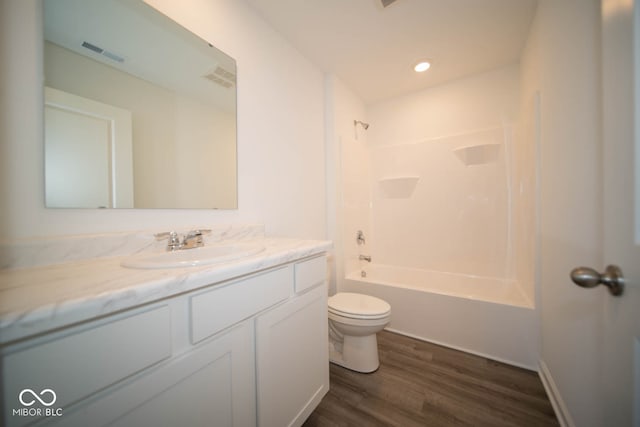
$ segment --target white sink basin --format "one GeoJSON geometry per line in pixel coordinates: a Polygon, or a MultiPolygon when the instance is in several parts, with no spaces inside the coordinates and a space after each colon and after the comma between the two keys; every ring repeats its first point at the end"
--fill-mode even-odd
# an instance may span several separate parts
{"type": "Polygon", "coordinates": [[[258,253],[264,250],[264,246],[254,243],[231,243],[227,244],[211,245],[193,249],[186,249],[169,252],[144,254],[133,256],[121,262],[122,267],[142,269],[156,269],[198,266],[220,263],[247,257],[258,253]]]}

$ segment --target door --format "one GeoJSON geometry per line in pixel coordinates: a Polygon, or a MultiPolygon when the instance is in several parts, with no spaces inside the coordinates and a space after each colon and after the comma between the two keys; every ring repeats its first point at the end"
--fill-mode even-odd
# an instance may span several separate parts
{"type": "Polygon", "coordinates": [[[133,208],[132,113],[126,110],[47,87],[45,91],[45,198],[47,207],[68,208],[133,208]]]}
{"type": "Polygon", "coordinates": [[[640,144],[638,136],[640,120],[640,79],[638,75],[640,60],[639,31],[640,2],[636,0],[602,0],[603,102],[603,151],[604,193],[604,265],[615,264],[621,268],[626,281],[623,295],[615,297],[603,291],[603,364],[602,369],[605,424],[613,426],[640,426],[640,167],[640,144]]]}
{"type": "Polygon", "coordinates": [[[111,201],[110,144],[110,125],[109,121],[86,114],[45,105],[45,183],[46,207],[100,208],[113,207],[111,201]]]}

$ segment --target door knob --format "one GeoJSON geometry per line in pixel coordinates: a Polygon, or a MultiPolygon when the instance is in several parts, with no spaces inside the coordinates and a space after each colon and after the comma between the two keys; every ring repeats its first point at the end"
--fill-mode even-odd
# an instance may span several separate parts
{"type": "Polygon", "coordinates": [[[622,295],[624,287],[624,278],[621,270],[618,266],[612,265],[608,265],[602,275],[592,268],[584,267],[575,268],[571,272],[571,278],[573,282],[579,286],[586,288],[591,288],[596,286],[602,284],[608,287],[611,294],[615,296],[619,296],[622,295]]]}

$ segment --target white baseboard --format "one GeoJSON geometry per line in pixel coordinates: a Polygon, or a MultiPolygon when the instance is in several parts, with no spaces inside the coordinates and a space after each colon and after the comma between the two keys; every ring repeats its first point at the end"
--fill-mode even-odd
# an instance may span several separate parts
{"type": "Polygon", "coordinates": [[[563,427],[576,427],[554,381],[546,364],[541,358],[539,361],[539,368],[538,373],[552,405],[559,423],[563,427]]]}
{"type": "Polygon", "coordinates": [[[476,351],[460,346],[452,345],[448,343],[430,339],[392,328],[385,327],[384,329],[388,331],[402,335],[422,341],[431,343],[456,350],[462,351],[467,353],[472,354],[499,362],[536,372],[538,367],[520,363],[507,359],[476,351]]]}

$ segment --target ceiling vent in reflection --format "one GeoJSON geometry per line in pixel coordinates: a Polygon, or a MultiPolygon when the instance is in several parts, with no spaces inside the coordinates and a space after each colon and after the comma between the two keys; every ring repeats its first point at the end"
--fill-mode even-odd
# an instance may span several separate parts
{"type": "Polygon", "coordinates": [[[97,46],[86,41],[82,42],[82,46],[98,54],[100,54],[112,60],[120,63],[124,63],[124,58],[114,53],[97,46]]]}
{"type": "Polygon", "coordinates": [[[230,88],[234,86],[236,82],[236,76],[234,73],[227,70],[219,66],[214,70],[214,71],[203,76],[206,79],[213,82],[226,88],[230,88]]]}

